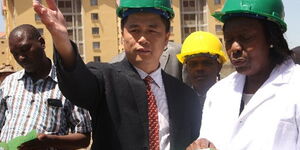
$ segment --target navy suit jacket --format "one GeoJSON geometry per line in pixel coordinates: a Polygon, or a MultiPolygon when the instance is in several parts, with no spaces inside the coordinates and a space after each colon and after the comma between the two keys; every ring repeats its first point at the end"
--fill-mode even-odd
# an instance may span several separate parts
{"type": "MultiPolygon", "coordinates": [[[[120,62],[112,64],[100,63],[90,63],[86,66],[77,53],[77,59],[75,67],[70,70],[65,70],[61,65],[59,56],[55,57],[58,73],[59,85],[63,94],[73,103],[90,111],[92,117],[93,129],[93,142],[92,149],[97,150],[105,149],[110,150],[148,150],[148,128],[147,103],[146,88],[144,83],[132,65],[125,59],[120,62]]],[[[162,71],[162,76],[165,88],[169,112],[170,138],[170,144],[171,150],[183,150],[198,137],[200,128],[202,112],[202,107],[200,103],[200,99],[192,89],[175,78],[162,71]]]]}

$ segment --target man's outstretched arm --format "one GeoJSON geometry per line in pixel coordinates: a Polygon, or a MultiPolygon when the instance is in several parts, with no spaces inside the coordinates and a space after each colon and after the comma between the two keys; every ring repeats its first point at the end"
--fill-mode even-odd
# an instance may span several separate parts
{"type": "Polygon", "coordinates": [[[56,5],[55,0],[46,0],[46,2],[48,6],[48,8],[43,5],[37,0],[33,0],[33,7],[35,11],[39,16],[40,17],[42,22],[46,27],[49,31],[52,37],[54,44],[54,45],[58,52],[61,57],[63,66],[66,68],[71,68],[75,64],[76,56],[74,50],[73,52],[72,46],[69,39],[65,20],[63,15],[56,5]]]}

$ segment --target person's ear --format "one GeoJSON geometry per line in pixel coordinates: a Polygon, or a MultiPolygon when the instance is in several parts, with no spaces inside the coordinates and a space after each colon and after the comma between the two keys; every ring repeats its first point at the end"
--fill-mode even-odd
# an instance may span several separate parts
{"type": "Polygon", "coordinates": [[[45,48],[45,41],[43,37],[39,37],[38,40],[41,44],[42,48],[45,48]]]}

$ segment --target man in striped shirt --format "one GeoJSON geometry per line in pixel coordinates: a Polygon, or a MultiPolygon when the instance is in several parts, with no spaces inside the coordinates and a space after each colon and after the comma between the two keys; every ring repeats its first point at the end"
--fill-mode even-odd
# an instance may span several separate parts
{"type": "Polygon", "coordinates": [[[75,149],[89,146],[90,141],[91,123],[89,112],[75,106],[63,96],[58,87],[55,66],[51,64],[51,60],[45,55],[45,42],[36,28],[30,25],[22,25],[15,28],[9,35],[9,48],[15,59],[24,69],[9,76],[2,82],[0,89],[0,141],[6,142],[18,136],[24,135],[35,129],[39,132],[37,139],[23,144],[19,148],[24,150],[28,149],[33,150],[44,149],[75,149]]]}

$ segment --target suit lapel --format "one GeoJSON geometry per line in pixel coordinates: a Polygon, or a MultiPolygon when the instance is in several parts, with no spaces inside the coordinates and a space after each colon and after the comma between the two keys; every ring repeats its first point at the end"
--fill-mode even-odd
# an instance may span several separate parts
{"type": "Polygon", "coordinates": [[[178,94],[178,87],[171,83],[174,83],[163,70],[162,72],[162,76],[165,88],[166,95],[167,99],[168,108],[169,116],[169,121],[170,141],[171,144],[170,147],[172,149],[176,149],[176,144],[182,143],[182,136],[187,136],[185,135],[179,135],[179,133],[190,133],[190,130],[186,131],[177,131],[178,129],[182,130],[189,129],[191,128],[185,128],[183,124],[187,123],[183,121],[185,116],[183,111],[182,110],[182,105],[180,100],[176,95],[177,92],[178,94]]]}
{"type": "Polygon", "coordinates": [[[129,62],[126,58],[120,63],[121,67],[117,67],[115,68],[120,68],[119,72],[123,72],[127,75],[127,79],[130,86],[130,89],[134,96],[137,107],[139,113],[140,119],[143,125],[145,134],[148,138],[148,120],[147,103],[146,88],[144,83],[135,69],[129,62]]]}
{"type": "Polygon", "coordinates": [[[177,124],[174,122],[175,118],[176,117],[175,112],[173,112],[175,105],[173,101],[171,101],[175,98],[174,97],[172,89],[175,87],[171,88],[169,87],[171,87],[170,83],[171,83],[167,77],[164,71],[162,71],[162,75],[163,81],[165,88],[166,95],[168,107],[169,117],[169,127],[171,148],[172,150],[172,142],[173,144],[175,140],[175,136],[172,136],[175,134],[175,130],[173,129],[176,129],[177,124]]]}

